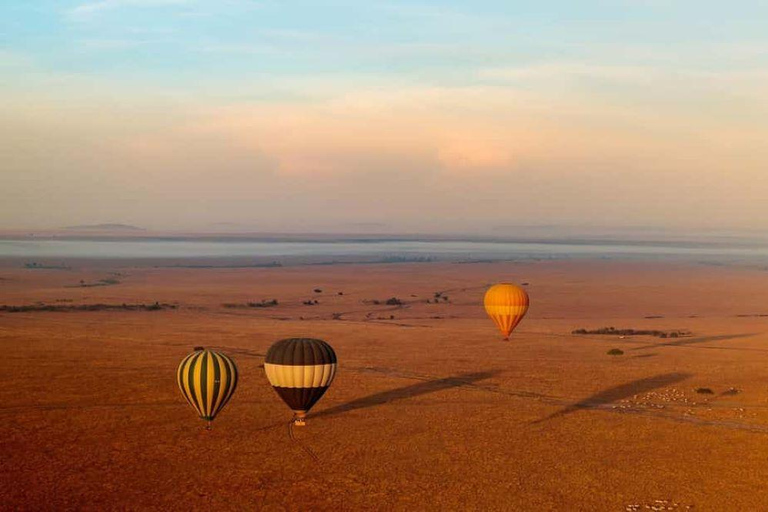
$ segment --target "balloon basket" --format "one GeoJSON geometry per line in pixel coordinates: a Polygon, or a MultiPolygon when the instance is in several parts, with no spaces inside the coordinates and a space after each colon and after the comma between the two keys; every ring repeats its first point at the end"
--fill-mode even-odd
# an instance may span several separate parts
{"type": "Polygon", "coordinates": [[[306,413],[304,412],[298,412],[296,413],[295,413],[292,421],[295,426],[306,426],[306,413]]]}

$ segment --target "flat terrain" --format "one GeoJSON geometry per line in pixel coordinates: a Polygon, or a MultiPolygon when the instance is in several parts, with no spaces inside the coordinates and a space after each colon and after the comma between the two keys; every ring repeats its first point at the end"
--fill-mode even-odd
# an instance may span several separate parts
{"type": "Polygon", "coordinates": [[[169,304],[177,307],[157,310],[53,311],[0,312],[0,509],[307,510],[761,510],[768,499],[768,271],[716,266],[599,261],[526,263],[346,265],[240,269],[153,268],[124,262],[74,263],[71,269],[28,269],[9,261],[0,266],[0,305],[169,304]],[[340,365],[336,381],[292,440],[287,425],[291,414],[270,387],[260,365],[271,342],[289,336],[318,336],[335,346],[340,365]],[[219,349],[234,357],[242,375],[237,393],[208,432],[175,387],[176,364],[197,344],[219,349]],[[480,305],[487,284],[506,280],[526,284],[533,305],[510,342],[503,342],[480,305]],[[686,337],[571,335],[571,330],[607,327],[692,332],[686,337]],[[230,307],[274,298],[275,307],[230,307]],[[396,296],[404,305],[383,304],[396,296]],[[623,355],[606,354],[616,347],[623,355]]]}

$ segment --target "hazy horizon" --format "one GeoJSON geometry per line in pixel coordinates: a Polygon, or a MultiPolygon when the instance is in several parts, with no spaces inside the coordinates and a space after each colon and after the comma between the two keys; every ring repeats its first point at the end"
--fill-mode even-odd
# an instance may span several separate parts
{"type": "Polygon", "coordinates": [[[3,156],[0,196],[0,230],[42,230],[82,224],[123,223],[159,230],[183,231],[242,226],[264,232],[387,231],[402,233],[489,233],[502,226],[596,226],[627,233],[639,226],[676,233],[749,232],[767,228],[768,134],[768,33],[764,29],[768,6],[750,1],[732,3],[601,0],[514,5],[505,2],[421,4],[407,2],[329,3],[178,0],[10,1],[0,6],[0,152],[3,156]]]}
{"type": "Polygon", "coordinates": [[[195,226],[184,229],[164,229],[151,226],[141,226],[118,223],[105,223],[33,229],[0,229],[0,240],[115,240],[154,240],[223,241],[294,242],[309,241],[323,242],[364,240],[373,241],[442,241],[577,244],[656,244],[660,246],[710,245],[763,246],[768,244],[768,233],[762,230],[730,230],[724,229],[694,230],[633,226],[626,227],[585,225],[487,226],[481,229],[437,229],[407,230],[384,224],[294,226],[279,230],[260,226],[234,223],[219,223],[195,226]]]}

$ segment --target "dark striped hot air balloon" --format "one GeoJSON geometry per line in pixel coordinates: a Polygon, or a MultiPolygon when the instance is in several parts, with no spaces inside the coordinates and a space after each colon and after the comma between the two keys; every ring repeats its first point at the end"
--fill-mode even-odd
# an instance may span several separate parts
{"type": "Polygon", "coordinates": [[[237,386],[238,380],[237,368],[232,359],[221,353],[197,347],[194,352],[185,357],[179,366],[177,372],[177,380],[180,390],[189,404],[196,410],[200,417],[208,422],[207,429],[211,427],[211,422],[231,398],[237,386]]]}
{"type": "Polygon", "coordinates": [[[271,346],[266,355],[264,367],[268,380],[281,398],[294,412],[294,425],[304,425],[306,414],[328,389],[335,375],[337,364],[336,354],[329,344],[319,339],[303,338],[291,338],[278,341],[271,346]]]}
{"type": "Polygon", "coordinates": [[[487,290],[484,299],[484,305],[487,313],[497,326],[507,341],[512,332],[528,311],[529,305],[529,298],[527,293],[520,287],[514,284],[506,283],[494,285],[487,290]]]}

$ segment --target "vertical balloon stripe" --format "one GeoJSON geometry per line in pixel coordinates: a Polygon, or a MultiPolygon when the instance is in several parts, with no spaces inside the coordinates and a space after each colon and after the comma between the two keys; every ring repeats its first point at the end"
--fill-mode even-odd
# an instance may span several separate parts
{"type": "Polygon", "coordinates": [[[221,383],[219,395],[219,400],[216,407],[217,412],[223,408],[226,403],[232,383],[232,374],[228,364],[226,356],[221,354],[217,354],[220,360],[221,366],[220,374],[221,376],[221,383]]]}
{"type": "Polygon", "coordinates": [[[213,390],[216,386],[216,372],[215,359],[212,351],[208,358],[208,402],[207,406],[208,410],[208,416],[211,416],[213,413],[213,403],[216,398],[217,397],[213,394],[213,390]]]}
{"type": "Polygon", "coordinates": [[[234,369],[234,365],[231,365],[231,362],[227,356],[221,355],[222,359],[224,371],[223,375],[226,380],[226,385],[223,389],[221,403],[219,408],[223,408],[226,404],[235,388],[236,372],[234,369]]]}
{"type": "Polygon", "coordinates": [[[193,406],[198,412],[200,415],[200,409],[197,394],[197,390],[195,374],[197,363],[203,352],[199,352],[189,361],[188,368],[186,371],[187,375],[186,377],[187,389],[193,406]]]}
{"type": "Polygon", "coordinates": [[[182,383],[184,387],[184,394],[191,406],[196,408],[196,403],[193,397],[194,388],[190,386],[189,373],[193,363],[195,354],[192,354],[187,360],[182,371],[182,383]]]}
{"type": "Polygon", "coordinates": [[[221,357],[216,353],[212,351],[212,360],[214,368],[214,384],[212,396],[213,397],[211,411],[210,415],[214,415],[218,412],[221,401],[222,379],[221,357]]]}
{"type": "Polygon", "coordinates": [[[199,415],[203,416],[200,399],[199,376],[199,372],[200,364],[203,356],[203,352],[197,357],[190,362],[189,375],[189,381],[191,388],[194,406],[199,415]]]}
{"type": "Polygon", "coordinates": [[[184,386],[183,379],[184,374],[185,366],[189,360],[194,354],[194,353],[185,357],[180,364],[177,370],[177,383],[183,395],[187,398],[187,393],[184,386]]]}
{"type": "Polygon", "coordinates": [[[187,388],[186,376],[186,372],[189,365],[190,359],[195,355],[194,353],[189,355],[182,361],[177,372],[177,377],[178,385],[185,399],[190,405],[194,407],[194,405],[190,398],[190,395],[187,388]]]}
{"type": "Polygon", "coordinates": [[[200,358],[195,361],[195,366],[193,372],[193,380],[195,389],[197,408],[200,415],[204,417],[205,415],[205,409],[204,400],[202,395],[203,391],[201,384],[202,380],[201,377],[203,369],[203,365],[206,354],[204,351],[200,358]]]}
{"type": "Polygon", "coordinates": [[[215,384],[214,361],[213,353],[209,353],[208,362],[207,366],[208,370],[208,378],[203,382],[207,382],[207,393],[206,410],[208,416],[212,415],[212,409],[213,405],[214,397],[213,393],[215,384]]]}
{"type": "Polygon", "coordinates": [[[228,386],[228,392],[223,401],[221,408],[228,403],[236,389],[238,381],[238,372],[236,367],[234,363],[228,356],[222,355],[223,358],[227,364],[228,386]]]}
{"type": "Polygon", "coordinates": [[[199,372],[196,378],[196,382],[199,393],[199,398],[200,408],[204,416],[208,416],[207,411],[208,385],[207,387],[208,379],[208,363],[209,355],[207,351],[205,351],[199,363],[199,372]]]}

